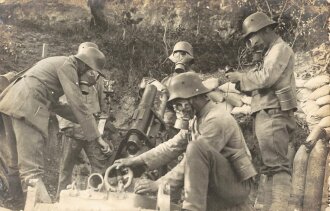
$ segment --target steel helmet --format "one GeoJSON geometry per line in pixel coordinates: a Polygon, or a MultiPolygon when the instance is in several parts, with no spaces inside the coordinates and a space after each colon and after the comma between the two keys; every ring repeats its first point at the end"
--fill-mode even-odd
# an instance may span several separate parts
{"type": "Polygon", "coordinates": [[[105,57],[103,53],[99,50],[93,47],[86,47],[88,48],[84,48],[77,54],[74,56],[83,62],[87,65],[92,69],[98,71],[99,71],[104,68],[105,62],[105,57]]]}
{"type": "Polygon", "coordinates": [[[274,26],[274,28],[277,24],[278,23],[274,21],[269,18],[265,13],[261,12],[256,12],[247,17],[244,21],[242,27],[243,33],[243,38],[245,38],[252,33],[254,33],[268,26],[274,26]]]}
{"type": "Polygon", "coordinates": [[[187,53],[191,56],[193,57],[193,49],[192,45],[188,42],[184,41],[179,41],[181,42],[177,42],[174,47],[173,50],[172,54],[173,54],[178,51],[183,51],[187,53]]]}
{"type": "Polygon", "coordinates": [[[78,48],[78,53],[83,49],[89,47],[93,47],[97,49],[99,49],[97,45],[98,44],[96,44],[92,42],[84,42],[80,44],[78,48]]]}
{"type": "Polygon", "coordinates": [[[187,73],[182,73],[175,76],[170,80],[168,87],[169,94],[170,96],[168,101],[171,101],[178,98],[182,98],[185,99],[193,97],[202,94],[210,92],[211,90],[207,88],[203,85],[202,81],[198,74],[193,72],[185,72],[187,73]]]}

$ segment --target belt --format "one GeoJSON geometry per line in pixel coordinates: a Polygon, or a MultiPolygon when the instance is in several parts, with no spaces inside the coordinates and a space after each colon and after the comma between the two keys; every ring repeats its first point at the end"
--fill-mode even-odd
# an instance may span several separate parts
{"type": "Polygon", "coordinates": [[[268,109],[263,109],[267,114],[272,115],[280,113],[284,113],[289,114],[287,115],[293,114],[293,109],[287,111],[283,111],[279,108],[266,108],[268,109]]]}

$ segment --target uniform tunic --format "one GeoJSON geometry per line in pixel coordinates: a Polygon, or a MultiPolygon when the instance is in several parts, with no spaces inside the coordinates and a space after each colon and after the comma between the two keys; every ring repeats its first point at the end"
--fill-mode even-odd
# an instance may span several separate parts
{"type": "MultiPolygon", "coordinates": [[[[153,169],[165,164],[176,158],[179,155],[186,152],[186,156],[182,160],[175,168],[160,179],[168,183],[172,186],[179,186],[184,184],[185,196],[185,200],[183,204],[183,208],[191,210],[211,210],[212,205],[217,204],[216,208],[220,209],[219,201],[222,207],[231,207],[240,206],[245,203],[251,187],[244,181],[240,181],[237,175],[231,166],[230,161],[233,155],[240,151],[245,151],[248,155],[245,141],[240,129],[236,121],[229,113],[225,111],[223,105],[218,105],[212,102],[208,102],[196,116],[192,124],[191,133],[186,130],[181,130],[178,134],[168,141],[161,144],[145,153],[140,156],[149,168],[153,169]],[[219,198],[210,199],[215,196],[219,196],[219,198]]],[[[251,175],[251,177],[256,174],[255,170],[251,175]]]]}
{"type": "Polygon", "coordinates": [[[87,141],[93,141],[100,136],[98,131],[96,122],[93,115],[85,105],[78,81],[77,62],[75,56],[66,57],[60,56],[46,58],[40,61],[31,68],[21,77],[8,86],[0,95],[0,112],[5,114],[11,117],[14,132],[16,139],[11,141],[13,145],[17,144],[18,167],[24,190],[26,190],[26,184],[30,178],[41,178],[44,173],[43,148],[48,136],[48,123],[51,110],[80,124],[84,131],[87,141]],[[66,94],[69,105],[60,105],[58,99],[62,94],[66,94]]]}
{"type": "Polygon", "coordinates": [[[291,87],[295,97],[296,93],[295,86],[295,80],[293,71],[294,63],[294,53],[291,47],[280,38],[277,38],[271,45],[265,55],[263,64],[260,69],[246,73],[243,73],[240,82],[242,92],[243,91],[252,91],[252,98],[251,109],[255,116],[255,131],[259,144],[263,162],[263,166],[261,172],[265,174],[270,175],[283,171],[290,173],[291,167],[287,156],[288,150],[288,143],[293,141],[294,137],[295,123],[293,113],[294,109],[287,111],[282,111],[279,100],[274,92],[285,87],[291,87]]]}

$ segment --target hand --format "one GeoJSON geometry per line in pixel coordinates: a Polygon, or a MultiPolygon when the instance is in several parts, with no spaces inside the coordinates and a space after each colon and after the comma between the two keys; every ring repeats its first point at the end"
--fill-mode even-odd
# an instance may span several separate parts
{"type": "Polygon", "coordinates": [[[230,73],[226,73],[225,75],[229,80],[231,82],[235,83],[240,81],[242,77],[242,73],[236,72],[228,72],[230,73]]]}
{"type": "Polygon", "coordinates": [[[157,180],[155,181],[147,179],[144,179],[140,180],[136,183],[134,188],[134,192],[138,194],[149,193],[154,193],[158,191],[160,184],[161,183],[157,180]]]}
{"type": "Polygon", "coordinates": [[[113,145],[111,144],[106,143],[103,139],[104,138],[101,137],[97,138],[98,145],[99,144],[101,145],[101,149],[102,153],[103,153],[108,156],[110,156],[112,154],[113,150],[113,145]]]}
{"type": "Polygon", "coordinates": [[[142,165],[144,164],[144,162],[141,158],[137,157],[132,157],[134,158],[127,158],[119,159],[114,162],[115,165],[117,165],[116,169],[119,169],[123,167],[128,167],[142,165]]]}

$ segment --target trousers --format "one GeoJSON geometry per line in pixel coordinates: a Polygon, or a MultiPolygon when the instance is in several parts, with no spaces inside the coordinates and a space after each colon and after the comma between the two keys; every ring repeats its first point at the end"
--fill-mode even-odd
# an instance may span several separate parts
{"type": "Polygon", "coordinates": [[[100,145],[95,141],[89,142],[85,140],[81,140],[71,137],[65,136],[67,135],[62,135],[62,154],[60,162],[60,167],[59,180],[57,192],[57,196],[59,196],[61,190],[66,189],[67,186],[72,183],[72,174],[74,166],[78,163],[79,156],[82,150],[84,150],[88,158],[89,162],[91,166],[91,173],[99,173],[103,174],[108,166],[109,164],[109,157],[102,153],[100,145]]]}
{"type": "Polygon", "coordinates": [[[249,202],[248,198],[251,188],[251,179],[240,182],[229,161],[220,153],[207,144],[197,140],[189,143],[186,152],[186,159],[184,179],[184,192],[185,198],[183,204],[183,209],[195,211],[230,210],[253,210],[249,202]]]}
{"type": "Polygon", "coordinates": [[[294,133],[296,125],[294,117],[292,111],[282,111],[278,109],[270,109],[268,110],[262,110],[257,113],[256,112],[254,128],[255,132],[259,145],[261,153],[263,163],[261,169],[261,173],[270,176],[277,173],[284,171],[291,174],[291,166],[290,161],[288,157],[288,151],[289,143],[294,141],[294,133]]]}

